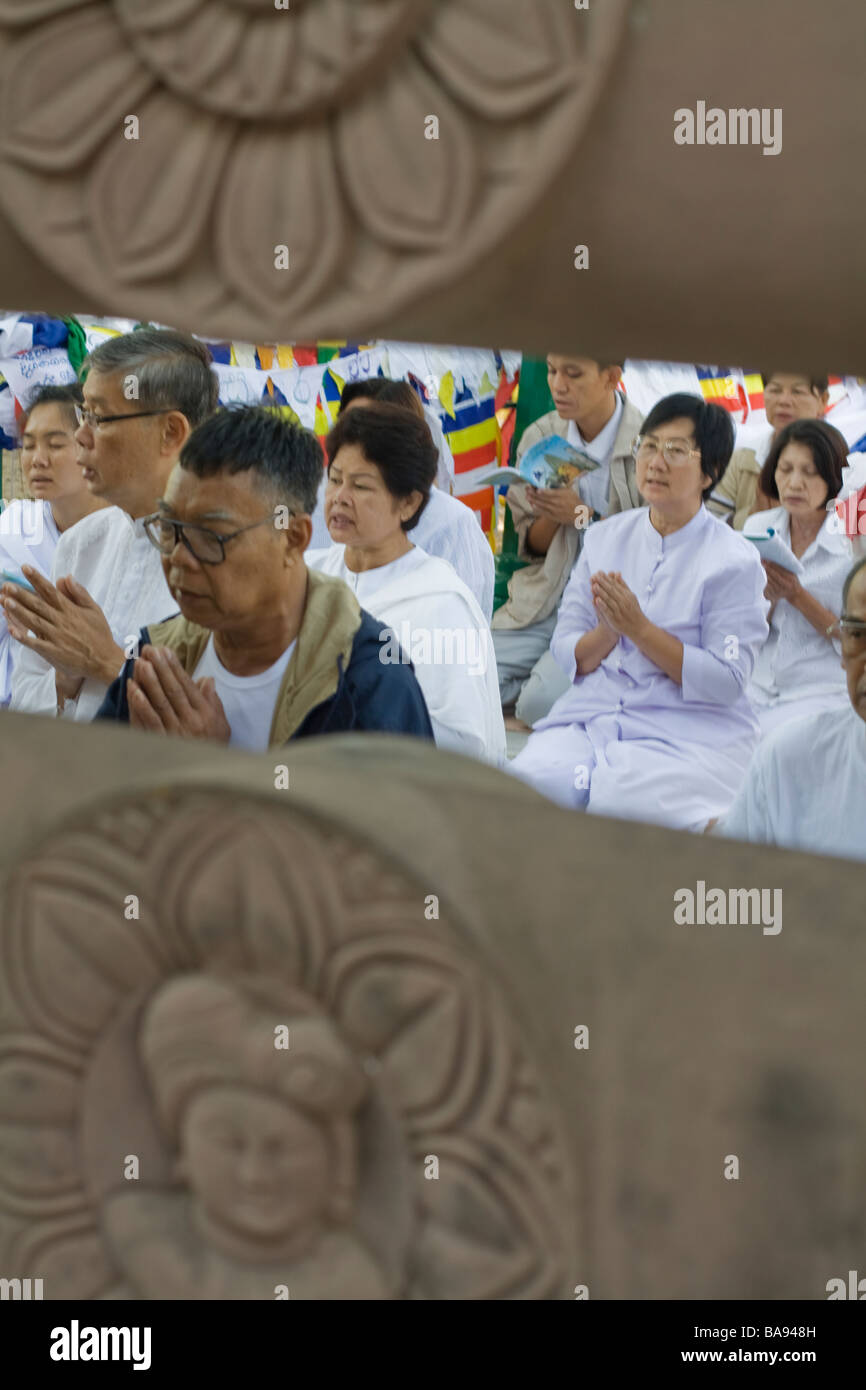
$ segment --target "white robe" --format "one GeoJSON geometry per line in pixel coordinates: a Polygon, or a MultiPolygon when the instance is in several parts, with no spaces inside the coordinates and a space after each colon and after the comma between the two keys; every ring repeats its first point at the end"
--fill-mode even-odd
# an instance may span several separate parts
{"type": "MultiPolygon", "coordinates": [[[[62,534],[53,557],[51,582],[68,574],[77,580],[102,609],[115,641],[122,647],[138,639],[140,628],[157,623],[178,612],[178,606],[165,583],[160,552],[147,539],[141,519],[134,521],[123,511],[114,506],[92,512],[62,534]]],[[[11,708],[30,713],[56,714],[57,705],[54,668],[28,648],[21,648],[13,676],[11,708]]],[[[66,701],[62,717],[80,722],[93,720],[106,694],[108,686],[88,677],[75,699],[66,701]]]]}
{"type": "Polygon", "coordinates": [[[382,623],[380,660],[411,660],[428,708],[437,745],[497,764],[505,760],[505,735],[490,628],[471,592],[445,560],[431,556],[417,546],[392,563],[356,574],[346,568],[343,544],[324,550],[306,552],[308,566],[344,580],[355,594],[362,607],[382,623]]]}
{"type": "MultiPolygon", "coordinates": [[[[458,499],[434,486],[431,490],[430,498],[418,523],[408,534],[411,542],[429,554],[447,560],[473,595],[488,623],[492,617],[495,579],[495,562],[491,547],[479,523],[478,515],[458,499]]],[[[325,481],[323,482],[313,517],[313,532],[310,549],[329,549],[331,542],[324,518],[325,481]]]]}
{"type": "MultiPolygon", "coordinates": [[[[0,515],[0,568],[19,575],[24,564],[32,566],[45,576],[49,577],[53,556],[60,536],[48,501],[16,499],[11,502],[0,515]]],[[[23,649],[9,634],[5,610],[0,607],[0,707],[6,706],[10,702],[14,667],[23,649]]]]}
{"type": "Polygon", "coordinates": [[[767,630],[764,570],[752,545],[701,508],[686,526],[663,538],[652,525],[647,506],[601,520],[586,530],[582,552],[564,592],[550,650],[572,683],[536,728],[510,768],[545,794],[569,807],[698,830],[726,809],[736,795],[758,737],[758,725],[745,691],[767,630]],[[684,648],[681,686],[671,679],[629,640],[621,637],[607,658],[591,674],[576,678],[575,644],[599,622],[591,596],[590,576],[598,571],[619,571],[650,621],[681,640],[684,648]]]}
{"type": "Polygon", "coordinates": [[[866,860],[866,723],[849,704],[847,710],[820,713],[793,720],[761,742],[733,805],[713,832],[735,839],[780,846],[817,854],[866,860]]]}

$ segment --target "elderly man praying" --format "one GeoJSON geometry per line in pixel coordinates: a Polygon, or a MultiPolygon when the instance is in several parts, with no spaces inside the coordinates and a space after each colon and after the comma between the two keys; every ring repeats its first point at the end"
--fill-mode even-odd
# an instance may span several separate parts
{"type": "Polygon", "coordinates": [[[380,624],[364,611],[344,583],[307,570],[304,558],[321,470],[321,449],[314,435],[264,407],[246,406],[220,410],[195,431],[185,445],[156,511],[144,520],[145,532],[160,555],[165,581],[181,613],[140,632],[140,657],[128,661],[108,692],[97,717],[120,720],[145,730],[218,741],[259,752],[297,737],[353,730],[404,733],[433,738],[425,701],[410,663],[384,664],[380,659],[380,624]]]}

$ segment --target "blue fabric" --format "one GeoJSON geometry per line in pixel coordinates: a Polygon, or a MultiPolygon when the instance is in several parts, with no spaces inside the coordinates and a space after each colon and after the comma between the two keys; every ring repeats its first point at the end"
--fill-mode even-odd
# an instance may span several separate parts
{"type": "Polygon", "coordinates": [[[21,321],[33,324],[33,348],[55,348],[65,345],[68,340],[68,327],[62,320],[34,314],[30,315],[21,315],[21,321]]]}
{"type": "MultiPolygon", "coordinates": [[[[432,740],[433,732],[426,704],[411,663],[384,663],[380,660],[381,644],[378,638],[383,625],[362,609],[361,623],[355,636],[348,666],[343,670],[341,657],[338,662],[339,683],[333,695],[310,711],[291,739],[354,731],[363,731],[405,734],[432,740]]],[[[128,724],[127,683],[135,665],[130,659],[110,688],[94,720],[106,719],[128,724]]],[[[150,642],[149,630],[145,627],[139,634],[139,649],[150,642]]]]}
{"type": "Polygon", "coordinates": [[[216,343],[206,342],[206,345],[210,351],[214,362],[223,365],[230,365],[231,353],[231,345],[227,343],[216,343]]]}

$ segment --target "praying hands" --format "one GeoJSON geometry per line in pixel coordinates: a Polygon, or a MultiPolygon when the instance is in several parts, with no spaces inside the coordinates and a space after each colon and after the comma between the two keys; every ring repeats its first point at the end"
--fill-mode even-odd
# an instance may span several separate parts
{"type": "Polygon", "coordinates": [[[56,587],[32,566],[23,566],[24,576],[33,587],[33,592],[17,584],[4,584],[0,593],[0,602],[6,614],[10,635],[55,668],[58,691],[62,696],[73,697],[85,679],[92,678],[109,686],[121,669],[124,661],[124,651],[115,641],[103,612],[84,587],[71,577],[59,578],[56,587]]]}
{"type": "Polygon", "coordinates": [[[229,743],[231,731],[212,677],[194,680],[184,670],[176,655],[166,647],[144,646],[127,685],[130,724],[134,727],[160,733],[215,740],[222,743],[229,743]]]}
{"type": "Polygon", "coordinates": [[[591,576],[590,582],[594,606],[600,618],[612,632],[634,641],[647,620],[634,594],[622,578],[621,572],[598,572],[591,576]]]}

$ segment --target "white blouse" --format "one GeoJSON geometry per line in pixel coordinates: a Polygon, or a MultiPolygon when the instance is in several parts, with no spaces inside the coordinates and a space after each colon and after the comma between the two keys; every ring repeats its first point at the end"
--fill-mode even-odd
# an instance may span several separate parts
{"type": "Polygon", "coordinates": [[[655,531],[646,505],[601,520],[587,529],[581,554],[566,586],[551,644],[552,654],[572,683],[535,729],[586,722],[600,715],[613,715],[620,739],[652,739],[717,747],[756,741],[758,725],[745,692],[759,648],[767,633],[764,571],[753,546],[702,507],[686,525],[666,537],[655,531]],[[683,642],[682,684],[676,683],[624,636],[594,671],[577,679],[574,651],[578,639],[595,628],[599,618],[593,605],[590,578],[597,571],[620,571],[648,619],[683,642]]]}
{"type": "MultiPolygon", "coordinates": [[[[797,609],[783,599],[778,601],[770,619],[769,636],[759,651],[749,690],[750,697],[756,706],[765,707],[825,694],[845,696],[846,683],[839,656],[826,636],[819,633],[797,609]]],[[[841,596],[844,579],[853,562],[849,540],[830,524],[832,519],[829,515],[817,536],[800,558],[804,573],[799,576],[801,584],[822,604],[837,616],[841,611],[841,596]]],[[[770,528],[790,548],[790,518],[783,506],[753,514],[746,520],[742,535],[765,535],[770,528]]]]}

